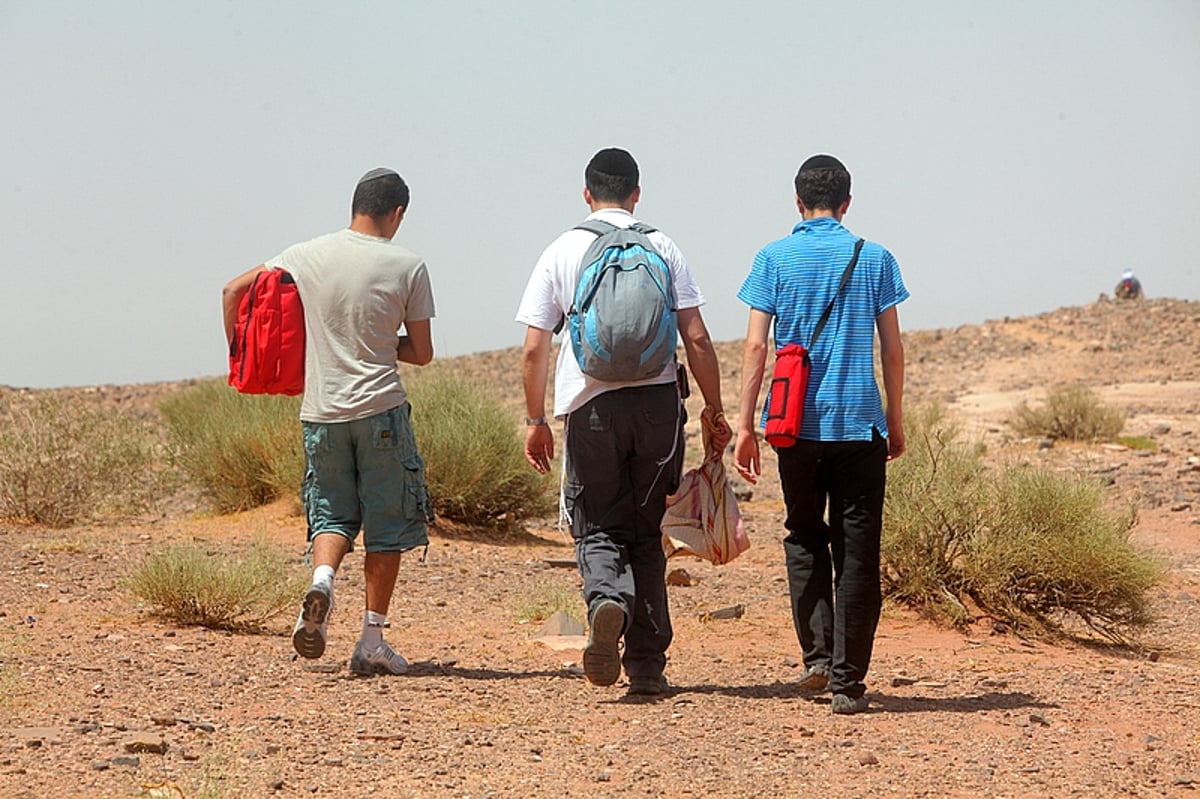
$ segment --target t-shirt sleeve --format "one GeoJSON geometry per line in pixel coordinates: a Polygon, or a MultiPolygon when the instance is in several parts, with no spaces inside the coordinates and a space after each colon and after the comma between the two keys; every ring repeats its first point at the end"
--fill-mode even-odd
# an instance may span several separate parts
{"type": "Polygon", "coordinates": [[[658,233],[658,240],[653,242],[671,269],[676,298],[676,305],[678,309],[688,309],[702,306],[706,301],[704,296],[686,260],[678,246],[667,236],[658,233]]]}
{"type": "Polygon", "coordinates": [[[880,282],[878,297],[877,315],[907,299],[910,295],[903,281],[898,263],[892,254],[885,249],[881,259],[880,282]]]}
{"type": "Polygon", "coordinates": [[[425,321],[435,317],[435,306],[431,283],[426,264],[422,261],[412,273],[409,289],[409,294],[405,312],[405,321],[425,321]]]}
{"type": "Polygon", "coordinates": [[[774,266],[768,252],[764,249],[759,251],[754,258],[751,269],[737,295],[740,300],[752,308],[774,316],[776,309],[776,278],[774,266]]]}
{"type": "Polygon", "coordinates": [[[556,300],[553,246],[543,252],[536,263],[525,288],[515,319],[518,323],[545,330],[553,330],[560,322],[562,314],[556,300]]]}

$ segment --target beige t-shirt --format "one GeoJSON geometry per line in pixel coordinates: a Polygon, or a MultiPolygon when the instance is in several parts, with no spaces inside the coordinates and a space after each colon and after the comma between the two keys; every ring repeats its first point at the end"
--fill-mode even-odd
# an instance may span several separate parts
{"type": "Polygon", "coordinates": [[[300,414],[301,420],[321,423],[354,421],[397,407],[407,399],[397,368],[398,333],[405,322],[429,320],[435,316],[434,300],[426,266],[419,256],[384,239],[345,229],[294,245],[265,263],[268,267],[285,269],[293,275],[304,307],[306,333],[305,386],[300,414]]]}

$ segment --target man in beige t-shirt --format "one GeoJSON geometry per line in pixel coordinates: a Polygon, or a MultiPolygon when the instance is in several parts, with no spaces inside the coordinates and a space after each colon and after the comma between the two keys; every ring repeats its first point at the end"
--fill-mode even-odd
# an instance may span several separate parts
{"type": "Polygon", "coordinates": [[[365,555],[366,599],[362,633],[349,662],[352,674],[405,673],[408,663],[381,638],[402,552],[428,544],[427,523],[431,513],[421,460],[410,423],[410,409],[396,362],[424,365],[433,358],[431,322],[435,309],[427,268],[418,255],[391,244],[409,204],[409,189],[397,172],[375,168],[361,177],[354,192],[350,227],[293,246],[228,283],[222,295],[227,340],[232,337],[239,303],[259,271],[276,267],[292,274],[304,307],[306,341],[304,390],[301,413],[307,470],[302,488],[315,573],[293,633],[294,649],[305,658],[320,658],[326,649],[328,616],[333,608],[333,577],[362,530],[365,555]]]}

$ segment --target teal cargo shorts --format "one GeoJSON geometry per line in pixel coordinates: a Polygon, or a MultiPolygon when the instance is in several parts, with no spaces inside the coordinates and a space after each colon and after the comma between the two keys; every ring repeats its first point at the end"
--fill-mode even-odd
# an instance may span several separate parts
{"type": "Polygon", "coordinates": [[[319,534],[334,533],[344,536],[353,545],[361,529],[366,552],[401,552],[428,545],[427,525],[433,518],[425,479],[424,464],[418,452],[411,424],[411,407],[407,402],[392,409],[360,420],[336,423],[302,422],[306,467],[302,493],[308,524],[308,538],[310,542],[319,534]]]}

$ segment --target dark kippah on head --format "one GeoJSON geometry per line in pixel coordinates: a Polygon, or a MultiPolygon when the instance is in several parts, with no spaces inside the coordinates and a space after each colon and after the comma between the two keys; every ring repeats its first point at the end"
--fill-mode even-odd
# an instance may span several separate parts
{"type": "Polygon", "coordinates": [[[839,169],[846,171],[844,165],[836,158],[832,156],[823,154],[810,156],[800,167],[798,171],[800,174],[811,170],[826,169],[839,169]]]}
{"type": "Polygon", "coordinates": [[[608,175],[623,177],[637,177],[639,172],[637,163],[629,152],[619,148],[608,148],[595,153],[588,165],[588,169],[608,175]]]}
{"type": "Polygon", "coordinates": [[[394,170],[380,167],[372,169],[366,173],[361,177],[356,185],[360,186],[365,183],[386,176],[399,176],[394,170]]]}

